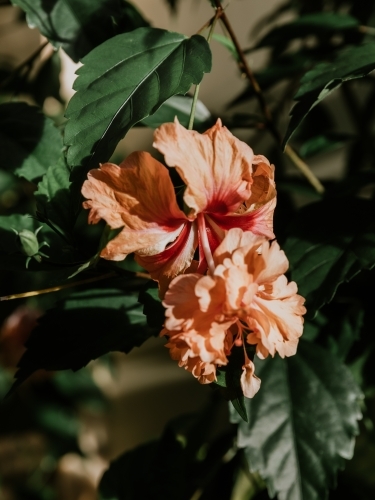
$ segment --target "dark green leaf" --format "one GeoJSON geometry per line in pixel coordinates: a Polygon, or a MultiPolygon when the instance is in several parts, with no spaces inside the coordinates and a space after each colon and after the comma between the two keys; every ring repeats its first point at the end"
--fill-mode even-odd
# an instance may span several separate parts
{"type": "Polygon", "coordinates": [[[301,209],[288,231],[288,235],[284,248],[290,264],[291,278],[298,284],[298,292],[305,297],[308,317],[313,317],[318,309],[331,300],[340,284],[351,279],[362,270],[374,268],[375,262],[375,236],[373,214],[373,205],[371,201],[355,198],[339,198],[319,202],[309,205],[301,209]]]}
{"type": "Polygon", "coordinates": [[[300,155],[304,158],[308,158],[316,155],[328,152],[333,151],[342,147],[345,143],[337,138],[330,137],[322,134],[322,135],[315,136],[310,139],[302,144],[299,150],[300,155]]]}
{"type": "MultiPolygon", "coordinates": [[[[99,486],[100,500],[141,500],[145,499],[160,500],[186,500],[194,497],[194,492],[199,491],[203,484],[205,491],[211,480],[217,484],[218,478],[214,476],[219,470],[223,462],[223,457],[233,446],[233,433],[222,436],[213,443],[209,443],[207,439],[210,435],[218,414],[220,399],[213,398],[212,402],[199,414],[193,414],[183,415],[172,420],[166,427],[161,438],[157,441],[146,444],[127,452],[111,463],[109,468],[105,473],[99,486]]],[[[219,498],[214,495],[206,498],[219,498]]]]}
{"type": "Polygon", "coordinates": [[[158,448],[159,443],[155,441],[143,445],[122,455],[118,458],[110,463],[110,467],[104,474],[99,485],[100,500],[140,500],[142,492],[146,489],[145,484],[149,471],[152,472],[152,467],[158,448]]]}
{"type": "Polygon", "coordinates": [[[200,82],[205,72],[209,72],[211,68],[211,52],[205,39],[198,35],[188,38],[180,34],[152,28],[141,28],[130,33],[117,36],[99,46],[83,59],[84,66],[77,71],[78,75],[74,85],[76,92],[69,104],[66,115],[69,119],[65,129],[65,141],[68,146],[68,164],[75,168],[74,177],[80,187],[88,169],[108,160],[119,141],[134,124],[152,114],[168,99],[175,94],[186,93],[192,84],[200,82]]]}
{"type": "Polygon", "coordinates": [[[144,288],[139,295],[138,300],[143,306],[143,312],[147,319],[147,324],[152,327],[161,328],[163,327],[165,319],[165,309],[162,304],[161,300],[159,296],[157,284],[154,282],[148,282],[144,288]]]}
{"type": "Polygon", "coordinates": [[[39,108],[20,102],[0,104],[0,136],[1,168],[12,172],[16,175],[33,182],[44,175],[50,165],[56,162],[62,152],[63,145],[62,136],[51,120],[42,114],[39,108]]]}
{"type": "Polygon", "coordinates": [[[139,305],[136,296],[125,294],[124,290],[115,288],[108,289],[104,288],[74,293],[67,299],[59,303],[58,307],[49,311],[39,321],[39,325],[31,334],[26,344],[27,350],[19,362],[19,368],[12,391],[38,369],[52,370],[79,369],[86,365],[90,360],[95,359],[111,351],[119,351],[127,353],[133,348],[139,346],[159,331],[146,326],[146,320],[139,305]]]}
{"type": "Polygon", "coordinates": [[[62,47],[69,56],[76,62],[106,40],[118,34],[149,25],[131,3],[123,0],[11,0],[13,4],[22,8],[25,12],[29,26],[36,26],[39,30],[56,48],[62,47]]]}
{"type": "Polygon", "coordinates": [[[333,62],[326,62],[318,64],[315,68],[305,74],[301,80],[301,85],[294,99],[298,101],[291,111],[291,119],[283,142],[284,146],[289,140],[296,129],[311,109],[324,99],[334,90],[341,86],[343,82],[354,79],[364,77],[375,68],[375,43],[366,43],[361,45],[348,48],[342,50],[333,62]]]}
{"type": "MultiPolygon", "coordinates": [[[[188,96],[175,95],[169,99],[153,114],[142,120],[140,123],[152,128],[156,128],[167,122],[173,122],[176,116],[183,126],[187,127],[189,122],[190,114],[192,103],[192,98],[188,96]]],[[[197,103],[194,121],[194,128],[200,130],[205,128],[209,128],[212,124],[212,116],[204,104],[198,100],[197,103]]]]}
{"type": "Polygon", "coordinates": [[[69,180],[70,171],[66,164],[65,158],[62,155],[58,161],[51,165],[41,181],[38,185],[38,189],[35,193],[35,198],[37,202],[37,213],[40,220],[45,221],[49,223],[64,235],[69,234],[73,228],[74,222],[70,201],[71,198],[70,189],[71,184],[69,180]]]}
{"type": "Polygon", "coordinates": [[[359,21],[350,15],[340,14],[329,12],[320,12],[301,16],[289,23],[274,28],[268,33],[256,44],[255,48],[271,46],[276,46],[281,43],[284,44],[288,41],[298,38],[303,38],[312,34],[318,35],[341,31],[358,29],[359,21]]]}
{"type": "MultiPolygon", "coordinates": [[[[243,395],[240,380],[240,378],[243,372],[242,367],[244,363],[244,356],[243,347],[233,347],[229,357],[229,361],[227,365],[219,368],[217,371],[217,379],[216,384],[220,387],[220,391],[225,399],[231,402],[233,406],[242,419],[247,422],[248,418],[245,402],[246,399],[243,395]]],[[[246,348],[250,360],[254,358],[255,349],[251,346],[247,345],[246,348]]]]}
{"type": "Polygon", "coordinates": [[[359,338],[360,332],[363,325],[364,313],[365,312],[357,307],[349,307],[346,303],[345,306],[346,310],[342,314],[338,315],[336,314],[333,319],[329,322],[327,326],[331,326],[331,335],[326,336],[326,344],[330,351],[341,361],[345,361],[353,345],[359,338]]]}
{"type": "Polygon", "coordinates": [[[239,423],[238,445],[244,448],[252,471],[258,471],[266,481],[271,496],[277,493],[279,500],[323,500],[328,498],[328,489],[334,487],[336,471],[344,466],[344,460],[352,457],[354,446],[354,437],[358,432],[357,419],[361,418],[359,403],[361,394],[348,369],[338,360],[324,349],[309,342],[300,341],[297,354],[284,360],[278,357],[256,362],[256,372],[262,380],[261,389],[252,400],[247,400],[249,423],[242,422],[232,411],[232,420],[239,423]]]}
{"type": "MultiPolygon", "coordinates": [[[[271,60],[267,67],[260,71],[255,72],[255,76],[260,87],[264,91],[268,90],[274,85],[285,79],[289,79],[303,74],[307,70],[311,67],[318,57],[322,55],[313,50],[304,49],[297,52],[291,53],[286,53],[274,60],[271,60]]],[[[230,105],[238,104],[255,96],[253,87],[250,84],[243,92],[230,103],[230,105]]]]}

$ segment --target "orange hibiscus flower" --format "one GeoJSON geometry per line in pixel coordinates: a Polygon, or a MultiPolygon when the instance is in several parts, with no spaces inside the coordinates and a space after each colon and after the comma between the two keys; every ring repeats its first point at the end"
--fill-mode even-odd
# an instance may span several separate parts
{"type": "Polygon", "coordinates": [[[199,263],[195,266],[198,272],[204,273],[208,266],[213,268],[212,253],[218,246],[229,228],[236,227],[270,239],[274,237],[272,226],[276,197],[274,182],[274,168],[264,156],[254,156],[252,149],[234,136],[219,121],[203,134],[183,128],[177,120],[173,123],[164,124],[155,131],[154,147],[164,154],[167,165],[176,169],[186,185],[183,199],[186,206],[185,212],[179,208],[168,169],[146,152],[134,152],[119,166],[108,162],[90,171],[81,191],[85,198],[84,207],[90,210],[88,223],[96,223],[103,218],[111,228],[124,228],[101,252],[101,257],[111,260],[122,260],[130,253],[135,252],[137,262],[150,272],[152,278],[159,281],[161,296],[165,292],[172,278],[187,270],[192,262],[195,251],[199,246],[199,263]]]}
{"type": "Polygon", "coordinates": [[[169,337],[168,345],[172,358],[179,361],[179,365],[190,371],[202,383],[209,383],[216,379],[216,367],[226,365],[233,345],[244,346],[244,362],[241,384],[245,397],[253,397],[259,388],[260,380],[254,375],[254,365],[247,355],[245,344],[255,345],[257,354],[261,359],[278,352],[281,357],[294,355],[303,329],[304,300],[297,292],[297,285],[293,282],[288,283],[284,274],[288,267],[288,260],[276,241],[270,243],[263,238],[235,227],[230,230],[213,254],[214,270],[206,276],[196,273],[178,276],[171,283],[163,301],[166,311],[165,329],[161,333],[169,337]]]}

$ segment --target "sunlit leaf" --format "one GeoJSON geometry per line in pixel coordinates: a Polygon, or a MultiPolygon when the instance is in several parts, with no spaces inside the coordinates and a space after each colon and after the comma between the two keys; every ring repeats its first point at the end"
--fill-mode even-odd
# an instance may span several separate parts
{"type": "MultiPolygon", "coordinates": [[[[192,97],[176,95],[170,98],[153,114],[142,120],[140,124],[153,128],[157,128],[164,123],[169,122],[173,122],[176,116],[183,126],[188,127],[192,103],[192,97]]],[[[211,114],[204,104],[198,100],[197,102],[194,119],[194,128],[199,130],[209,128],[212,124],[213,119],[211,114]]]]}
{"type": "Polygon", "coordinates": [[[129,2],[121,0],[11,0],[13,4],[22,8],[26,12],[28,24],[33,27],[37,27],[42,34],[57,48],[62,47],[69,56],[76,62],[106,40],[118,34],[133,30],[148,25],[136,8],[129,2]]]}
{"type": "Polygon", "coordinates": [[[100,162],[108,161],[118,142],[134,124],[155,112],[167,99],[176,94],[186,93],[192,84],[200,82],[205,72],[209,72],[211,67],[211,52],[205,39],[198,35],[188,38],[180,34],[152,28],[141,28],[130,33],[116,36],[99,46],[83,59],[84,66],[77,71],[78,75],[74,85],[76,92],[69,104],[66,115],[69,119],[66,126],[64,140],[69,147],[67,155],[68,163],[74,170],[73,175],[80,187],[89,167],[97,167],[100,162]]]}
{"type": "Polygon", "coordinates": [[[334,487],[336,471],[344,466],[344,460],[352,458],[354,447],[354,437],[358,432],[357,421],[361,416],[359,405],[361,394],[348,369],[337,359],[324,349],[309,342],[301,341],[298,347],[297,355],[284,359],[277,357],[261,361],[257,360],[256,372],[262,380],[261,389],[253,399],[247,401],[249,423],[242,422],[236,414],[232,411],[232,420],[239,423],[238,445],[244,448],[251,471],[258,471],[266,481],[271,497],[277,492],[278,500],[323,500],[328,498],[328,489],[334,487]]]}
{"type": "Polygon", "coordinates": [[[51,120],[42,114],[39,108],[20,102],[12,102],[0,104],[0,136],[1,168],[12,172],[18,176],[34,182],[45,174],[49,166],[56,162],[62,152],[63,145],[62,136],[51,120]]]}

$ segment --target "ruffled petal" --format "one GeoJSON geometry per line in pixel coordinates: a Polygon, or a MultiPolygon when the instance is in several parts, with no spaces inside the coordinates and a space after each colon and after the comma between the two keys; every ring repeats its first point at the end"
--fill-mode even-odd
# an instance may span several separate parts
{"type": "Polygon", "coordinates": [[[250,251],[248,255],[249,269],[251,267],[255,280],[259,285],[269,283],[275,281],[279,276],[284,274],[288,270],[289,264],[288,260],[285,254],[281,249],[277,241],[273,241],[270,245],[269,242],[264,242],[261,248],[261,252],[257,261],[258,261],[255,267],[252,260],[254,254],[250,251]]]}
{"type": "Polygon", "coordinates": [[[195,216],[201,212],[212,212],[225,214],[236,211],[240,204],[248,199],[251,193],[253,152],[250,147],[233,136],[226,127],[223,127],[220,120],[211,128],[203,134],[185,129],[176,119],[174,123],[163,124],[154,132],[154,147],[164,154],[166,163],[170,166],[174,166],[187,186],[184,195],[184,201],[191,210],[190,216],[195,216]]]}
{"type": "Polygon", "coordinates": [[[163,297],[172,279],[186,270],[191,265],[197,245],[197,231],[195,223],[188,221],[184,226],[182,230],[174,242],[170,244],[167,248],[159,253],[155,253],[151,255],[142,255],[141,251],[136,255],[135,260],[150,273],[151,278],[159,282],[159,286],[160,296],[163,297]]]}
{"type": "Polygon", "coordinates": [[[243,372],[240,379],[241,385],[242,390],[245,397],[249,398],[253,398],[260,388],[261,381],[255,374],[255,367],[253,362],[246,356],[245,363],[242,367],[243,372]]]}
{"type": "Polygon", "coordinates": [[[226,258],[231,258],[232,254],[237,250],[243,247],[249,251],[253,249],[255,250],[264,242],[264,238],[261,237],[251,232],[245,232],[238,228],[234,228],[229,230],[224,239],[214,252],[213,257],[216,266],[223,263],[226,258]]]}
{"type": "Polygon", "coordinates": [[[187,220],[186,216],[178,207],[172,183],[167,168],[153,158],[147,152],[134,152],[119,166],[109,163],[103,164],[99,169],[91,170],[82,188],[82,193],[88,200],[84,202],[84,207],[90,209],[89,218],[89,223],[96,223],[102,218],[113,228],[124,227],[120,234],[110,242],[107,249],[102,252],[101,257],[113,260],[121,260],[128,254],[134,252],[140,252],[144,255],[151,255],[163,251],[168,243],[174,241],[182,230],[187,220]]]}
{"type": "Polygon", "coordinates": [[[268,160],[264,157],[260,155],[254,157],[253,162],[253,175],[252,173],[253,183],[251,189],[251,196],[246,202],[246,206],[252,210],[256,209],[272,200],[276,198],[276,191],[274,179],[274,173],[275,167],[269,164],[268,160]]]}

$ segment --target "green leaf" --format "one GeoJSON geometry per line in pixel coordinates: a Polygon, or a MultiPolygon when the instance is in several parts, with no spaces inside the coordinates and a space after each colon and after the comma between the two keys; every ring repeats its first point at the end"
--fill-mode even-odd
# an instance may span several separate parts
{"type": "Polygon", "coordinates": [[[333,12],[320,12],[301,16],[291,22],[274,28],[269,32],[256,44],[255,49],[270,46],[276,46],[281,43],[284,45],[287,42],[296,38],[303,38],[312,34],[318,35],[322,34],[325,35],[334,32],[340,32],[348,30],[356,30],[359,26],[359,21],[355,18],[349,15],[332,13],[333,12]]]}
{"type": "MultiPolygon", "coordinates": [[[[210,491],[211,483],[223,483],[220,479],[221,467],[224,461],[223,457],[233,446],[233,433],[220,436],[216,441],[212,442],[212,428],[215,424],[219,408],[220,398],[213,398],[212,402],[199,414],[189,414],[180,416],[168,423],[160,439],[146,444],[125,453],[111,463],[109,468],[104,474],[99,486],[100,500],[138,500],[142,499],[163,500],[183,500],[194,498],[194,492],[204,488],[205,492],[210,491]]],[[[219,498],[216,494],[206,498],[219,498]]],[[[221,498],[227,498],[226,494],[221,498]]]]}
{"type": "Polygon", "coordinates": [[[300,155],[304,158],[308,158],[316,155],[336,150],[344,146],[345,142],[343,141],[344,137],[337,138],[330,136],[321,134],[313,137],[307,141],[302,144],[299,150],[300,155]]]}
{"type": "Polygon", "coordinates": [[[239,61],[239,57],[236,48],[231,39],[227,36],[216,33],[213,33],[212,38],[226,48],[234,58],[238,61],[239,61]]]}
{"type": "Polygon", "coordinates": [[[291,119],[285,136],[282,144],[285,146],[298,126],[310,111],[334,90],[340,87],[343,82],[354,79],[364,77],[375,68],[375,43],[372,42],[344,49],[340,52],[333,62],[328,62],[320,63],[302,77],[300,87],[294,98],[298,101],[291,111],[291,119]]]}
{"type": "Polygon", "coordinates": [[[143,312],[147,319],[147,324],[152,327],[161,328],[163,327],[165,319],[165,309],[162,304],[161,300],[159,296],[157,284],[152,281],[148,282],[140,293],[138,299],[139,303],[143,304],[143,312]]]}
{"type": "MultiPolygon", "coordinates": [[[[293,53],[286,53],[270,61],[267,67],[259,71],[255,72],[256,79],[262,91],[266,91],[283,80],[292,78],[301,75],[311,67],[318,57],[321,57],[320,53],[310,49],[304,49],[293,53]]],[[[245,90],[230,103],[231,106],[238,104],[251,98],[256,95],[253,88],[250,84],[245,90]]]]}
{"type": "Polygon", "coordinates": [[[20,102],[0,104],[0,135],[1,167],[32,182],[42,177],[50,165],[57,161],[62,152],[63,145],[62,136],[51,120],[42,114],[39,108],[20,102]]]}
{"type": "Polygon", "coordinates": [[[69,147],[67,155],[68,164],[76,169],[72,174],[80,187],[88,170],[109,159],[119,141],[134,124],[152,114],[171,96],[187,92],[193,83],[197,84],[202,80],[203,74],[211,70],[211,52],[206,40],[198,35],[188,38],[180,34],[152,28],[141,28],[130,33],[116,36],[99,46],[83,59],[84,66],[77,71],[78,77],[75,81],[74,87],[76,91],[68,106],[66,115],[69,119],[65,129],[65,142],[69,147]]]}
{"type": "Polygon", "coordinates": [[[307,317],[313,317],[318,309],[332,300],[340,284],[351,279],[362,270],[374,268],[375,264],[375,236],[373,216],[373,205],[371,201],[355,198],[338,198],[314,203],[302,208],[288,230],[288,236],[283,248],[289,260],[291,277],[298,284],[298,293],[306,298],[307,317]]]}
{"type": "MultiPolygon", "coordinates": [[[[244,356],[243,347],[233,347],[230,355],[228,364],[217,369],[217,379],[216,383],[219,387],[222,395],[226,400],[231,401],[234,408],[242,419],[247,422],[248,420],[248,416],[245,401],[246,399],[243,395],[240,380],[240,378],[243,372],[242,367],[244,363],[244,356]]],[[[250,346],[246,346],[250,359],[254,358],[255,349],[250,346]]]]}
{"type": "MultiPolygon", "coordinates": [[[[187,127],[189,122],[191,108],[193,99],[188,96],[175,95],[170,98],[153,114],[142,120],[140,124],[153,128],[157,128],[164,123],[171,122],[177,117],[180,123],[185,127],[187,127]]],[[[197,103],[194,121],[194,128],[200,130],[208,128],[212,125],[213,119],[211,114],[204,104],[198,100],[197,103]]]]}
{"type": "Polygon", "coordinates": [[[352,458],[354,446],[354,437],[358,432],[357,421],[361,416],[359,403],[361,394],[348,369],[332,355],[320,347],[305,341],[301,341],[296,355],[284,360],[278,357],[256,362],[256,372],[262,380],[261,389],[252,400],[247,400],[249,423],[242,422],[232,411],[232,421],[239,423],[238,438],[238,446],[244,448],[251,470],[259,472],[266,481],[271,496],[277,493],[279,500],[323,500],[328,498],[328,489],[334,487],[336,471],[344,467],[344,460],[352,458]]]}
{"type": "Polygon", "coordinates": [[[74,293],[40,318],[38,327],[34,329],[26,343],[27,350],[21,359],[19,363],[13,390],[27,379],[31,374],[40,369],[51,370],[62,370],[71,369],[75,371],[86,365],[90,360],[95,359],[111,351],[119,351],[127,353],[132,349],[139,346],[149,338],[160,332],[147,326],[145,318],[135,296],[126,294],[121,288],[103,288],[74,293]]]}
{"type": "Polygon", "coordinates": [[[29,26],[36,27],[56,48],[61,47],[76,62],[106,40],[118,34],[133,30],[140,27],[148,26],[148,22],[144,20],[136,8],[129,2],[121,0],[11,0],[13,4],[18,6],[25,11],[29,26]]]}
{"type": "Polygon", "coordinates": [[[59,160],[50,166],[40,183],[38,184],[38,188],[34,195],[37,202],[37,215],[40,220],[49,224],[56,229],[62,234],[66,236],[71,232],[74,224],[74,219],[71,206],[71,194],[70,192],[71,182],[69,181],[70,171],[66,164],[65,157],[61,156],[59,160]]]}

